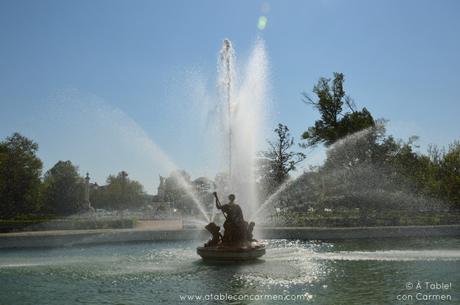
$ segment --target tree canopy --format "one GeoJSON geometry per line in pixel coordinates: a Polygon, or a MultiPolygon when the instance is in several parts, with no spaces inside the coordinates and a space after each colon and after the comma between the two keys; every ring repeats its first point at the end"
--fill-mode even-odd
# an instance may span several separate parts
{"type": "Polygon", "coordinates": [[[68,215],[77,212],[81,207],[83,200],[83,178],[79,176],[77,167],[72,164],[71,161],[58,161],[52,168],[45,173],[44,180],[44,192],[43,197],[45,209],[57,215],[68,215]]]}
{"type": "Polygon", "coordinates": [[[344,74],[340,73],[334,73],[334,79],[332,80],[327,78],[321,77],[312,90],[317,97],[316,101],[306,93],[303,93],[303,100],[306,104],[311,105],[319,111],[321,118],[318,120],[302,134],[302,138],[307,141],[302,146],[307,147],[315,146],[320,143],[324,143],[327,146],[348,135],[367,128],[374,126],[375,122],[370,112],[365,107],[360,111],[356,110],[356,107],[352,99],[345,93],[344,86],[344,74]]]}
{"type": "Polygon", "coordinates": [[[40,193],[42,162],[36,155],[38,148],[38,144],[18,133],[15,133],[0,143],[0,216],[7,218],[13,217],[19,214],[30,213],[36,212],[39,208],[39,202],[38,198],[40,193]]]}
{"type": "Polygon", "coordinates": [[[295,170],[297,164],[304,160],[306,156],[303,153],[291,151],[294,144],[294,138],[290,135],[288,127],[280,123],[274,130],[276,137],[275,141],[267,141],[268,145],[268,150],[259,152],[259,172],[261,176],[261,183],[267,195],[271,193],[289,177],[289,173],[295,170]]]}
{"type": "Polygon", "coordinates": [[[142,184],[137,181],[129,179],[128,175],[124,170],[115,175],[109,175],[106,181],[107,185],[100,187],[92,192],[91,198],[91,202],[93,206],[98,208],[119,209],[135,208],[141,206],[145,201],[145,195],[142,184]]]}

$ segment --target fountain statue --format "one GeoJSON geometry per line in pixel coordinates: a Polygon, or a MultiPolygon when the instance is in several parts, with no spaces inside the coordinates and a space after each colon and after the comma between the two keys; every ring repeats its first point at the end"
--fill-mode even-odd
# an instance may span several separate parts
{"type": "Polygon", "coordinates": [[[211,233],[212,237],[204,246],[197,248],[197,252],[203,259],[214,260],[239,261],[256,259],[265,254],[265,246],[254,239],[252,234],[255,224],[254,222],[249,223],[244,220],[243,213],[239,205],[235,203],[235,195],[231,194],[228,197],[229,203],[222,205],[220,202],[216,192],[214,192],[216,208],[222,211],[225,218],[224,226],[224,236],[220,232],[220,227],[212,221],[205,227],[207,231],[211,233]]]}
{"type": "MultiPolygon", "coordinates": [[[[219,88],[220,100],[219,107],[221,116],[219,120],[219,125],[222,129],[221,139],[222,155],[226,157],[228,180],[227,189],[234,190],[239,199],[246,203],[243,207],[245,214],[251,216],[256,209],[257,201],[257,190],[253,170],[255,166],[254,162],[257,152],[257,139],[263,138],[258,134],[263,114],[263,104],[265,88],[266,70],[265,54],[260,41],[246,72],[243,83],[239,86],[236,80],[236,61],[234,49],[230,40],[225,39],[219,54],[219,88]]],[[[205,228],[213,236],[205,245],[197,249],[198,254],[205,259],[232,260],[245,260],[258,258],[265,254],[265,247],[252,237],[255,223],[245,221],[242,208],[234,202],[237,197],[233,194],[229,195],[227,204],[222,205],[214,192],[216,209],[221,211],[226,219],[223,225],[224,232],[222,236],[220,226],[213,222],[214,213],[205,228]]]]}

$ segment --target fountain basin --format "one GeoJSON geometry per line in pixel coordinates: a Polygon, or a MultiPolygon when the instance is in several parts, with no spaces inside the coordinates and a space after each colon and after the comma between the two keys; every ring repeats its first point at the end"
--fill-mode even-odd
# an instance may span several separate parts
{"type": "Polygon", "coordinates": [[[223,261],[241,261],[254,260],[259,258],[266,253],[265,246],[258,242],[251,242],[246,245],[234,246],[221,246],[223,245],[205,247],[203,246],[197,248],[197,254],[201,256],[204,260],[223,261]]]}
{"type": "Polygon", "coordinates": [[[267,252],[261,259],[252,261],[216,264],[203,260],[196,255],[197,240],[141,242],[125,244],[110,244],[54,248],[0,250],[0,304],[45,304],[49,305],[116,304],[144,305],[161,304],[229,304],[224,301],[194,302],[181,301],[181,297],[188,295],[224,294],[231,295],[303,295],[312,300],[283,301],[265,300],[242,304],[356,304],[433,304],[426,302],[397,302],[396,296],[404,292],[417,294],[417,289],[406,290],[404,284],[412,280],[452,282],[452,289],[437,292],[452,295],[452,301],[433,303],[449,305],[457,304],[460,297],[460,292],[455,285],[460,282],[460,274],[454,270],[460,270],[460,239],[456,237],[435,238],[369,239],[339,240],[326,242],[320,241],[276,239],[263,240],[267,252]]]}

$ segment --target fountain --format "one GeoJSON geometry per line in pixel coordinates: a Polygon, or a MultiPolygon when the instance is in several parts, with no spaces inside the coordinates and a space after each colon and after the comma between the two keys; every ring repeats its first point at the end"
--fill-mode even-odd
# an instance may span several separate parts
{"type": "MultiPolygon", "coordinates": [[[[260,105],[264,102],[266,66],[266,58],[261,41],[258,41],[255,51],[248,67],[247,76],[241,88],[237,87],[236,82],[235,53],[230,40],[225,39],[219,56],[219,85],[222,109],[223,131],[227,157],[228,179],[228,189],[235,192],[240,199],[245,203],[244,209],[249,213],[254,213],[257,200],[254,172],[254,162],[256,155],[256,143],[260,129],[260,121],[256,120],[261,116],[262,110],[260,105]]],[[[219,226],[212,221],[205,227],[212,235],[212,239],[203,246],[197,248],[197,253],[204,259],[231,260],[246,260],[258,258],[265,254],[265,247],[253,238],[254,221],[249,223],[244,220],[242,208],[234,202],[236,196],[232,194],[229,197],[230,202],[222,206],[215,191],[214,193],[216,208],[222,211],[226,220],[224,224],[225,235],[221,235],[219,226]]]]}

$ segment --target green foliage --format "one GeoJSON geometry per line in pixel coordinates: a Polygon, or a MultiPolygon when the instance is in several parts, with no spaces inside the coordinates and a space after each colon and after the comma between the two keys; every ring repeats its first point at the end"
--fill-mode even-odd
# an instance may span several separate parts
{"type": "Polygon", "coordinates": [[[429,155],[421,155],[417,154],[412,157],[412,162],[408,162],[407,158],[399,161],[401,167],[405,167],[405,174],[417,184],[419,191],[442,200],[448,203],[455,208],[460,208],[460,142],[456,141],[449,146],[447,151],[441,150],[434,146],[430,147],[429,155]]]}
{"type": "Polygon", "coordinates": [[[91,202],[93,206],[97,208],[116,209],[118,210],[139,207],[145,203],[145,194],[143,190],[143,186],[137,181],[129,179],[127,172],[121,171],[116,176],[110,175],[107,179],[107,185],[97,188],[91,192],[91,202]]]}
{"type": "Polygon", "coordinates": [[[303,133],[302,138],[307,141],[302,145],[306,147],[314,146],[320,143],[325,143],[325,145],[330,145],[342,138],[348,135],[367,128],[374,126],[374,119],[368,110],[364,107],[361,111],[357,111],[351,98],[345,94],[343,85],[345,76],[341,73],[334,73],[334,78],[331,85],[331,80],[323,77],[319,79],[318,83],[314,86],[313,91],[316,95],[318,99],[316,101],[310,98],[308,94],[303,93],[305,103],[311,105],[318,110],[321,116],[320,120],[315,121],[314,126],[309,127],[307,131],[303,133]],[[348,113],[344,111],[344,104],[349,109],[348,113]]]}
{"type": "Polygon", "coordinates": [[[443,201],[452,207],[460,208],[460,142],[457,141],[450,145],[447,152],[441,151],[436,146],[431,146],[427,155],[421,154],[414,151],[414,137],[406,142],[400,142],[392,145],[397,148],[390,153],[389,162],[395,169],[398,173],[402,175],[412,183],[412,191],[427,196],[443,201]]]}
{"type": "Polygon", "coordinates": [[[0,143],[0,217],[5,218],[10,218],[21,213],[29,213],[36,212],[39,208],[40,177],[42,168],[42,162],[36,155],[38,148],[38,144],[18,133],[15,133],[0,143]]]}
{"type": "Polygon", "coordinates": [[[71,161],[59,161],[48,171],[46,173],[44,177],[43,204],[43,209],[52,213],[60,215],[68,215],[77,212],[81,207],[83,200],[83,178],[79,176],[77,167],[72,164],[71,161]]]}
{"type": "Polygon", "coordinates": [[[306,156],[300,152],[293,152],[292,147],[294,144],[294,138],[290,135],[288,127],[280,123],[274,131],[276,135],[276,141],[267,141],[269,146],[268,150],[260,152],[258,163],[259,167],[258,169],[260,177],[260,184],[262,185],[263,193],[266,195],[273,193],[279,186],[289,178],[289,172],[296,170],[296,165],[304,160],[306,156]]]}
{"type": "Polygon", "coordinates": [[[449,202],[455,203],[457,208],[460,208],[460,142],[457,141],[451,144],[447,152],[442,157],[439,163],[439,173],[438,175],[441,179],[441,192],[449,202]]]}

